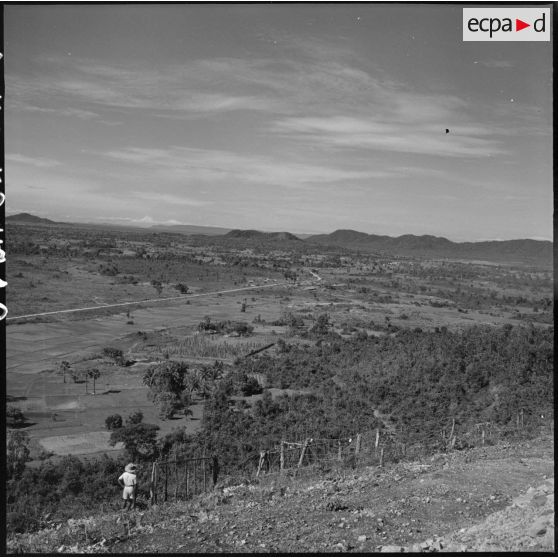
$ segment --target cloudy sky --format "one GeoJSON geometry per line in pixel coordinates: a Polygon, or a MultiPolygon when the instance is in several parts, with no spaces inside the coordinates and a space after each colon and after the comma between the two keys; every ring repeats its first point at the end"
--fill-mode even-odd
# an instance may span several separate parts
{"type": "Polygon", "coordinates": [[[363,4],[255,5],[175,5],[5,6],[6,146],[7,213],[26,211],[52,219],[136,224],[177,223],[299,232],[330,232],[341,227],[379,234],[435,234],[458,240],[552,238],[552,51],[550,42],[462,42],[462,6],[445,5],[385,5],[363,4]]]}

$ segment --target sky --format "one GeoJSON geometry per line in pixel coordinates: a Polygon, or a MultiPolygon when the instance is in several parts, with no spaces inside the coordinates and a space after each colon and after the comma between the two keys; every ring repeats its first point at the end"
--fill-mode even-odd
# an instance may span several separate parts
{"type": "Polygon", "coordinates": [[[6,213],[28,212],[56,220],[138,225],[185,224],[306,233],[351,229],[379,235],[431,234],[459,241],[523,238],[552,239],[552,48],[549,42],[462,42],[462,6],[438,4],[354,4],[5,5],[5,97],[6,213]]]}

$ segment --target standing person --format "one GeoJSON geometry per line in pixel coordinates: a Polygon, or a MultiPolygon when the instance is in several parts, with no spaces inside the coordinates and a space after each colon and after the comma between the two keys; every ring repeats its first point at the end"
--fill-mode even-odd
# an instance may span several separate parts
{"type": "Polygon", "coordinates": [[[130,463],[125,467],[125,471],[118,479],[118,483],[123,489],[123,510],[130,509],[135,509],[137,488],[138,486],[136,472],[137,468],[135,464],[130,463]]]}

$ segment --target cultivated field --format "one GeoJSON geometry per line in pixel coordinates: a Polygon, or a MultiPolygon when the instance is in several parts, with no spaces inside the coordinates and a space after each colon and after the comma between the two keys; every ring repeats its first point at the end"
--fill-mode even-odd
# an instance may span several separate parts
{"type": "Polygon", "coordinates": [[[552,324],[552,279],[549,270],[482,262],[459,262],[329,254],[326,249],[311,247],[302,252],[266,247],[238,248],[211,243],[189,242],[189,237],[178,235],[140,235],[54,228],[14,226],[9,232],[15,239],[8,275],[10,312],[7,331],[7,401],[25,412],[28,433],[47,450],[56,454],[85,454],[111,450],[103,420],[116,412],[125,415],[139,409],[147,422],[160,425],[162,435],[180,426],[191,432],[199,428],[204,401],[195,399],[191,416],[161,421],[140,378],[149,365],[169,358],[184,361],[194,368],[219,360],[230,367],[237,358],[284,338],[291,343],[307,343],[305,335],[321,314],[327,314],[333,331],[347,339],[361,332],[382,337],[401,329],[463,329],[475,324],[497,325],[530,322],[546,328],[552,324]],[[249,336],[211,335],[198,333],[198,325],[208,317],[213,321],[244,321],[254,328],[249,336]],[[60,371],[61,361],[67,361],[76,373],[95,366],[101,373],[93,396],[91,383],[65,381],[60,371]],[[150,302],[20,319],[24,315],[145,300],[150,302]],[[119,348],[133,365],[121,366],[102,355],[105,347],[119,348]],[[300,320],[298,328],[289,327],[279,319],[287,314],[300,320]],[[35,239],[39,248],[31,249],[20,238],[35,239]],[[176,286],[187,285],[185,293],[176,286]]]}

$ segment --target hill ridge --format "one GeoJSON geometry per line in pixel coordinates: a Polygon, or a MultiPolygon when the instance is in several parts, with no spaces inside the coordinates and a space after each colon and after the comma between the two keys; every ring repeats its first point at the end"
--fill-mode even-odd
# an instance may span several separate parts
{"type": "Polygon", "coordinates": [[[278,232],[265,232],[253,229],[234,229],[223,235],[226,238],[231,238],[251,240],[265,240],[288,241],[304,242],[300,238],[289,232],[284,231],[278,232]]]}
{"type": "Polygon", "coordinates": [[[406,256],[420,256],[474,259],[485,260],[534,262],[551,266],[553,253],[553,243],[549,241],[530,239],[497,240],[473,242],[455,242],[441,236],[406,234],[396,237],[363,233],[348,229],[340,229],[329,234],[309,236],[304,242],[318,245],[342,247],[355,250],[406,256]]]}
{"type": "Polygon", "coordinates": [[[23,222],[39,224],[39,223],[50,224],[56,224],[56,222],[52,220],[46,218],[42,218],[27,212],[22,212],[20,213],[6,216],[5,220],[8,222],[23,222]]]}

